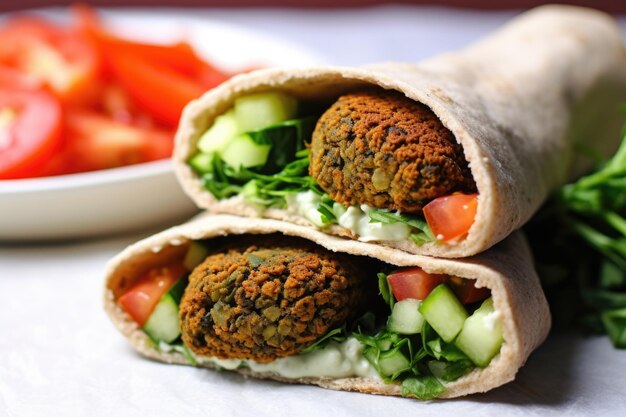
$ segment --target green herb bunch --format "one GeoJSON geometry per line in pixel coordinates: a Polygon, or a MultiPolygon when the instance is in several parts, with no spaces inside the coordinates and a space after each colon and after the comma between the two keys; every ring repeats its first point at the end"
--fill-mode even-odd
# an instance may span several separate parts
{"type": "Polygon", "coordinates": [[[537,265],[557,326],[564,327],[576,325],[597,333],[608,333],[615,347],[626,349],[626,134],[622,134],[622,144],[611,159],[598,167],[596,171],[560,189],[526,227],[537,265]]]}

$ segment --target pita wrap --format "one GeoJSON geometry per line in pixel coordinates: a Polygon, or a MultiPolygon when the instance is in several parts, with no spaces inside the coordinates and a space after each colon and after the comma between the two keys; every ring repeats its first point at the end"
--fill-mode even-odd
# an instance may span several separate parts
{"type": "MultiPolygon", "coordinates": [[[[440,273],[475,279],[477,287],[486,287],[491,290],[494,306],[502,325],[504,342],[500,351],[485,369],[476,368],[468,374],[448,384],[445,392],[439,397],[448,398],[486,391],[513,380],[518,370],[525,362],[530,354],[547,336],[551,321],[548,306],[533,268],[529,249],[523,236],[517,232],[487,252],[471,258],[460,260],[439,259],[421,256],[378,245],[335,237],[311,228],[270,219],[243,218],[227,215],[209,215],[205,214],[185,224],[169,229],[130,246],[110,261],[107,268],[104,303],[106,311],[117,328],[127,337],[134,348],[147,357],[173,364],[190,364],[182,353],[159,350],[143,331],[115,302],[144,271],[183,257],[191,240],[215,238],[228,235],[259,235],[276,233],[303,238],[335,252],[371,257],[396,266],[418,266],[430,273],[440,273]]],[[[381,379],[369,377],[312,377],[290,378],[267,372],[255,372],[248,368],[239,368],[235,370],[246,375],[293,383],[315,384],[326,388],[387,395],[401,395],[400,385],[384,383],[381,379]]],[[[212,363],[200,362],[200,366],[213,367],[212,363]]]]}
{"type": "MultiPolygon", "coordinates": [[[[382,241],[383,245],[414,253],[443,257],[464,257],[480,253],[500,241],[525,223],[544,201],[551,191],[589,166],[582,161],[575,161],[574,148],[581,144],[605,154],[615,149],[622,118],[619,104],[626,99],[626,58],[620,29],[610,16],[594,10],[568,6],[543,6],[523,14],[486,39],[460,52],[442,55],[418,64],[388,63],[359,68],[319,67],[303,69],[270,69],[237,76],[189,104],[184,111],[177,134],[174,157],[176,173],[186,193],[201,207],[213,212],[266,217],[316,227],[304,217],[285,209],[270,208],[262,212],[239,195],[219,201],[205,190],[199,177],[185,162],[197,151],[196,142],[219,115],[225,113],[239,97],[259,92],[280,91],[303,100],[316,99],[330,103],[344,93],[370,87],[397,91],[431,109],[461,145],[479,193],[478,207],[474,222],[465,239],[454,244],[428,243],[419,246],[409,241],[382,241]]],[[[337,225],[323,228],[326,233],[357,238],[353,233],[337,225]]]]}

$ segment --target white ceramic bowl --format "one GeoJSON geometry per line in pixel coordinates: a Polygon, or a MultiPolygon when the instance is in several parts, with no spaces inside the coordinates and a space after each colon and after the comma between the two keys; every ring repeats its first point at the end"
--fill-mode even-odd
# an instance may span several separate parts
{"type": "Polygon", "coordinates": [[[165,225],[184,220],[196,211],[196,207],[181,190],[173,174],[170,161],[165,160],[106,170],[79,174],[24,180],[0,181],[0,240],[29,240],[77,238],[139,230],[161,224],[165,225]]]}
{"type": "MultiPolygon", "coordinates": [[[[175,178],[169,161],[157,161],[131,166],[94,172],[36,179],[0,181],[0,241],[26,241],[82,238],[134,231],[159,226],[170,226],[191,216],[197,209],[182,191],[175,178]]],[[[187,39],[201,55],[225,69],[233,69],[255,66],[298,66],[315,64],[321,61],[318,57],[295,45],[235,26],[178,15],[151,14],[145,11],[104,12],[105,21],[119,33],[130,38],[152,42],[169,42],[187,39]]],[[[47,18],[60,21],[67,20],[67,13],[57,10],[39,12],[47,18]]]]}

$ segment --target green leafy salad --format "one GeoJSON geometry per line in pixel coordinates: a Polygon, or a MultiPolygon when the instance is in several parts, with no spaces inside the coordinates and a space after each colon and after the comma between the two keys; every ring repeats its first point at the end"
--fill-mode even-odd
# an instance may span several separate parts
{"type": "MultiPolygon", "coordinates": [[[[242,97],[236,100],[233,108],[216,118],[213,124],[199,139],[197,144],[198,152],[189,159],[188,163],[200,176],[204,187],[217,199],[225,199],[239,194],[262,210],[272,207],[283,208],[294,205],[303,206],[302,214],[319,227],[338,223],[340,216],[346,213],[346,209],[340,204],[334,202],[319,186],[309,174],[309,151],[307,146],[318,118],[315,114],[320,113],[302,106],[292,97],[279,93],[262,93],[242,97]]],[[[391,225],[387,230],[406,232],[406,237],[419,245],[436,240],[425,220],[416,216],[403,215],[383,209],[368,208],[359,213],[371,223],[391,225]]]]}
{"type": "Polygon", "coordinates": [[[594,172],[558,190],[525,229],[530,240],[537,266],[557,327],[566,328],[575,325],[596,333],[607,333],[616,348],[626,349],[626,133],[623,133],[621,146],[611,159],[599,165],[594,172]]]}

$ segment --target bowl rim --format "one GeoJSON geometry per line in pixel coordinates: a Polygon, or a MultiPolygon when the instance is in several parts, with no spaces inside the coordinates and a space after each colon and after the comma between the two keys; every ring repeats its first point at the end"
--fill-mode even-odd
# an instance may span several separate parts
{"type": "Polygon", "coordinates": [[[158,160],[108,169],[71,174],[43,177],[8,180],[0,180],[0,198],[10,194],[28,193],[40,191],[47,191],[96,186],[96,185],[130,181],[142,178],[159,175],[171,172],[173,170],[171,158],[158,160]]]}

